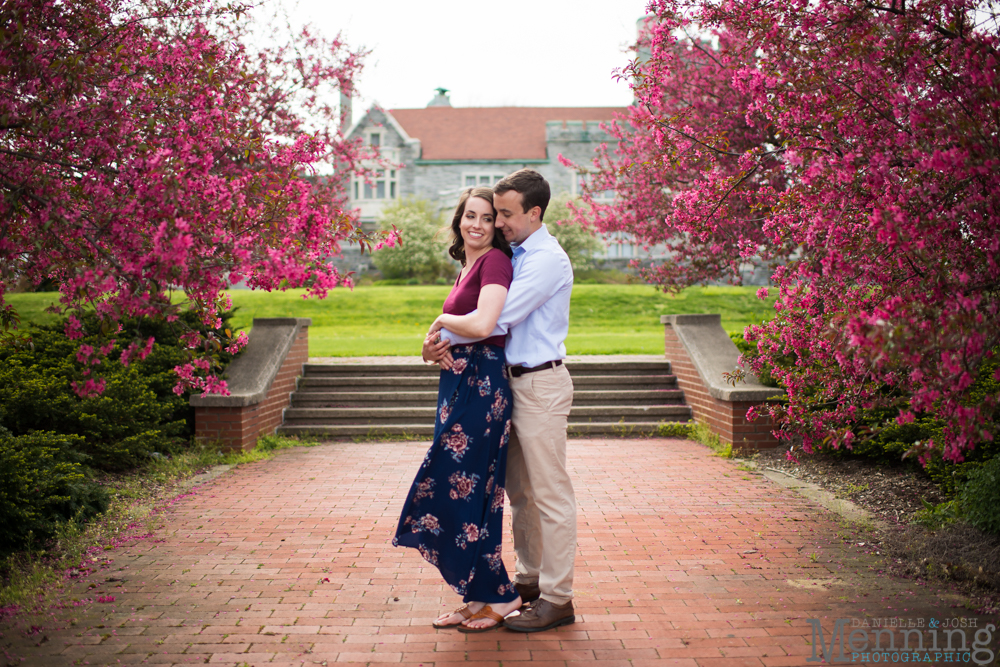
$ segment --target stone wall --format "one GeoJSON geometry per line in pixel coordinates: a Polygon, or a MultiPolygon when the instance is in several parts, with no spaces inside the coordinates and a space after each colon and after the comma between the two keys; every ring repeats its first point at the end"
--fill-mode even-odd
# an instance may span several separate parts
{"type": "Polygon", "coordinates": [[[705,424],[724,442],[732,445],[734,450],[750,450],[776,447],[779,443],[771,432],[774,427],[768,417],[758,417],[753,423],[745,418],[750,407],[765,403],[770,398],[783,395],[783,390],[765,387],[752,375],[735,387],[726,384],[722,373],[734,371],[739,352],[721,325],[721,315],[667,315],[660,318],[665,327],[665,354],[696,420],[705,424]]]}
{"type": "Polygon", "coordinates": [[[229,396],[199,394],[191,397],[191,404],[195,409],[195,436],[198,441],[216,442],[225,450],[251,450],[261,435],[272,435],[283,420],[284,409],[288,407],[303,365],[308,361],[308,329],[312,320],[299,318],[254,319],[247,346],[227,369],[226,378],[230,392],[229,396]]]}

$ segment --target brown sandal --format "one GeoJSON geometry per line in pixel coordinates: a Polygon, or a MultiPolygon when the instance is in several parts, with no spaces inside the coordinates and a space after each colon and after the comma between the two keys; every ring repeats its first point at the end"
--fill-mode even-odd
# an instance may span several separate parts
{"type": "Polygon", "coordinates": [[[489,605],[486,605],[478,612],[465,620],[473,620],[483,618],[487,618],[496,621],[494,625],[478,628],[471,628],[463,623],[458,626],[458,631],[465,633],[479,633],[491,631],[504,626],[504,617],[493,611],[489,605]]]}
{"type": "Polygon", "coordinates": [[[467,604],[452,612],[452,614],[459,614],[463,616],[463,620],[456,623],[446,624],[439,623],[435,620],[432,624],[433,627],[438,629],[459,628],[461,627],[464,621],[476,617],[469,609],[467,604]]]}

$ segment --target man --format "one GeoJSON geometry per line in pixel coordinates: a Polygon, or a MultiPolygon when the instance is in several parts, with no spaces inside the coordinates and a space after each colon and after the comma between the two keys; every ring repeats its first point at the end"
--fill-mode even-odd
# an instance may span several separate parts
{"type": "MultiPolygon", "coordinates": [[[[550,197],[549,183],[536,171],[524,168],[502,179],[494,188],[495,226],[513,247],[513,279],[493,336],[507,333],[506,354],[513,397],[513,429],[508,452],[506,490],[510,498],[516,560],[514,584],[523,601],[533,603],[505,621],[505,627],[518,632],[538,632],[575,622],[572,587],[577,543],[575,496],[566,466],[567,423],[573,396],[573,385],[564,363],[573,275],[569,258],[542,222],[550,197]]],[[[448,345],[476,341],[442,329],[442,343],[424,342],[424,358],[449,360],[448,345]]]]}

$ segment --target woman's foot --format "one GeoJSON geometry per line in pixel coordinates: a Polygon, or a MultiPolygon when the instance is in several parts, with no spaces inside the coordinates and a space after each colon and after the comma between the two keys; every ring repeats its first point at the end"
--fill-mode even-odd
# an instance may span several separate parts
{"type": "MultiPolygon", "coordinates": [[[[501,617],[505,617],[522,606],[520,595],[510,602],[490,603],[491,609],[501,617]]],[[[464,621],[461,625],[471,629],[487,629],[499,624],[493,619],[484,617],[464,621]]],[[[471,611],[478,612],[486,605],[483,602],[471,602],[468,606],[471,611]]]]}
{"type": "Polygon", "coordinates": [[[452,612],[445,613],[440,616],[433,622],[433,626],[440,629],[447,628],[454,628],[462,625],[462,622],[479,612],[486,604],[482,602],[471,602],[452,612]]]}

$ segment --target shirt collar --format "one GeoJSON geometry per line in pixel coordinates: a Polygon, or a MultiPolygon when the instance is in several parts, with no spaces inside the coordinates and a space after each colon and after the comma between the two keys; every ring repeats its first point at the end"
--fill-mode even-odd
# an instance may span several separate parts
{"type": "Polygon", "coordinates": [[[540,247],[552,235],[548,232],[544,222],[540,228],[533,233],[526,239],[522,242],[518,244],[512,243],[511,246],[514,256],[517,257],[534,248],[540,247]]]}

